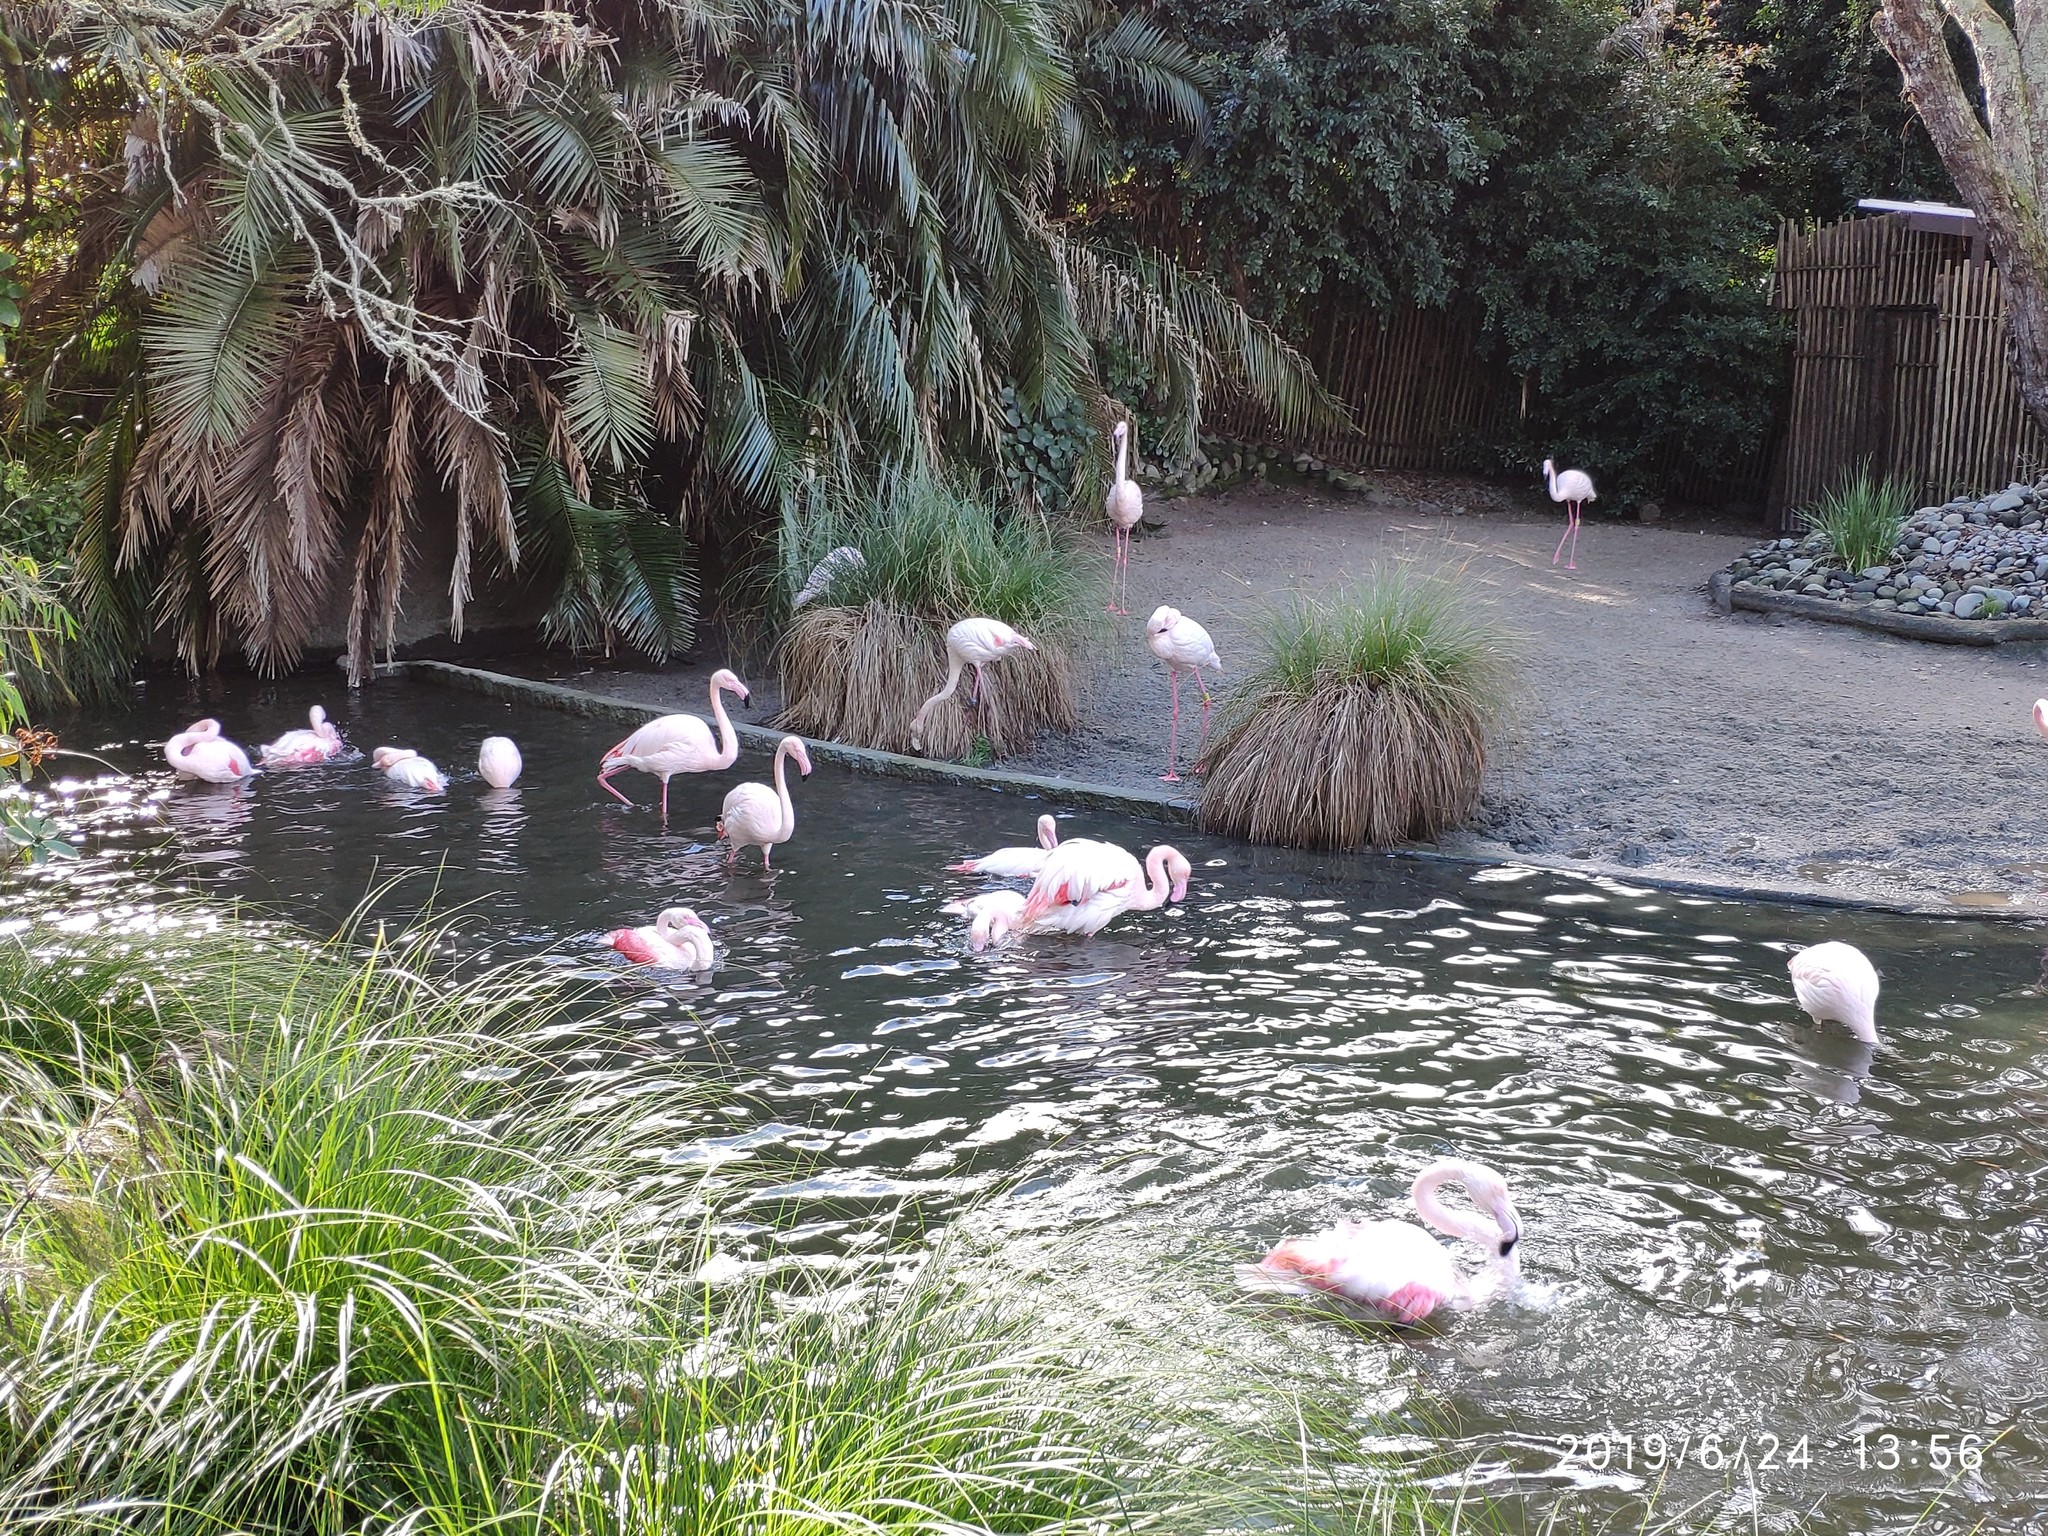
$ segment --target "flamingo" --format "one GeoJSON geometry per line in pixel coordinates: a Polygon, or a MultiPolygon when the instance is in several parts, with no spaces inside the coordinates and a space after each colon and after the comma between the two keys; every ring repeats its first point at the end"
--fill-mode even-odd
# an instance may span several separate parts
{"type": "Polygon", "coordinates": [[[618,929],[607,935],[607,944],[638,964],[696,972],[711,971],[716,965],[716,950],[708,926],[692,909],[676,907],[663,910],[652,926],[618,929]]]}
{"type": "MultiPolygon", "coordinates": [[[[1450,1252],[1421,1227],[1402,1220],[1345,1221],[1314,1236],[1283,1240],[1255,1266],[1240,1266],[1239,1279],[1251,1288],[1311,1296],[1340,1296],[1402,1326],[1421,1323],[1441,1306],[1463,1311],[1484,1301],[1491,1290],[1473,1285],[1459,1270],[1450,1252]]],[[[1470,1160],[1444,1159],[1423,1170],[1412,1185],[1412,1201],[1422,1220],[1445,1234],[1482,1246],[1499,1288],[1519,1276],[1518,1246],[1523,1232],[1502,1175],[1470,1160]],[[1436,1191],[1446,1183],[1460,1183],[1483,1214],[1447,1209],[1438,1201],[1436,1191]]]]}
{"type": "Polygon", "coordinates": [[[523,769],[523,759],[517,746],[509,737],[493,736],[484,740],[479,749],[478,766],[480,774],[487,783],[497,790],[509,788],[516,783],[523,769]]]}
{"type": "Polygon", "coordinates": [[[434,793],[443,793],[447,782],[436,765],[412,749],[385,746],[375,749],[372,755],[372,764],[395,783],[404,787],[434,793]]]}
{"type": "Polygon", "coordinates": [[[1163,605],[1154,611],[1147,623],[1147,643],[1154,654],[1167,664],[1172,684],[1172,723],[1170,729],[1168,772],[1160,777],[1165,782],[1179,782],[1177,759],[1178,688],[1182,672],[1190,673],[1202,690],[1202,736],[1198,746],[1196,771],[1199,771],[1213,702],[1201,670],[1211,666],[1221,675],[1223,667],[1207,629],[1171,606],[1163,605]]]}
{"type": "Polygon", "coordinates": [[[1056,818],[1049,813],[1040,815],[1037,821],[1038,846],[1034,848],[1012,846],[1001,848],[979,859],[960,861],[946,866],[950,873],[976,873],[1009,879],[1035,879],[1050,852],[1059,845],[1059,836],[1056,818]]]}
{"type": "Polygon", "coordinates": [[[991,943],[999,943],[1019,926],[1026,898],[1021,892],[1000,889],[984,892],[972,897],[947,903],[941,910],[948,914],[967,917],[970,921],[970,948],[979,953],[991,943]]]}
{"type": "Polygon", "coordinates": [[[2048,697],[2037,701],[2033,707],[2033,720],[2036,728],[2044,737],[2048,737],[2048,697]]]}
{"type": "Polygon", "coordinates": [[[214,783],[236,783],[251,776],[255,771],[244,749],[221,735],[221,726],[217,720],[206,718],[198,721],[166,741],[164,751],[166,762],[180,775],[214,783]]]}
{"type": "Polygon", "coordinates": [[[1581,470],[1568,469],[1560,473],[1554,469],[1552,460],[1546,459],[1542,465],[1551,499],[1567,507],[1567,522],[1565,535],[1561,535],[1557,551],[1553,554],[1553,566],[1564,549],[1566,536],[1571,539],[1571,557],[1567,562],[1567,569],[1575,569],[1576,537],[1579,530],[1583,502],[1598,499],[1591,478],[1581,470]]]}
{"type": "Polygon", "coordinates": [[[774,754],[773,789],[754,781],[737,785],[726,795],[717,831],[730,845],[727,860],[728,869],[734,867],[741,847],[758,845],[763,851],[763,870],[770,868],[771,847],[789,840],[795,829],[796,815],[786,782],[786,762],[793,757],[805,777],[813,770],[804,741],[796,736],[784,736],[774,754]]]}
{"type": "Polygon", "coordinates": [[[992,727],[994,709],[983,667],[1019,650],[1037,651],[1033,642],[1008,625],[992,618],[974,617],[961,620],[947,631],[946,642],[950,665],[944,685],[921,705],[909,725],[912,748],[921,750],[921,730],[931,710],[954,692],[964,668],[972,666],[976,678],[970,703],[988,708],[992,727]]]}
{"type": "Polygon", "coordinates": [[[1837,941],[1829,941],[1804,949],[1792,956],[1788,964],[1797,1003],[1818,1024],[1831,1022],[1843,1025],[1859,1040],[1875,1045],[1879,1038],[1874,1011],[1880,988],[1878,975],[1868,958],[1856,947],[1837,941]]]}
{"type": "Polygon", "coordinates": [[[822,597],[839,579],[866,568],[865,555],[856,547],[842,546],[830,551],[813,567],[804,584],[791,602],[793,612],[822,597]]]}
{"type": "Polygon", "coordinates": [[[1165,844],[1152,848],[1142,868],[1132,855],[1116,845],[1089,839],[1072,839],[1052,851],[1035,880],[1016,926],[1030,932],[1094,935],[1124,910],[1153,910],[1169,902],[1183,900],[1192,866],[1179,851],[1165,844]]]}
{"type": "Polygon", "coordinates": [[[329,722],[323,708],[316,703],[308,711],[310,729],[286,731],[274,741],[259,747],[259,754],[264,768],[313,766],[327,762],[344,751],[344,744],[336,727],[329,722]]]}
{"type": "Polygon", "coordinates": [[[1113,528],[1114,570],[1111,596],[1106,611],[1121,614],[1129,612],[1117,602],[1117,583],[1120,579],[1127,598],[1129,548],[1132,530],[1141,520],[1143,513],[1143,496],[1139,484],[1127,476],[1130,426],[1128,421],[1118,421],[1112,430],[1115,452],[1113,480],[1106,499],[1106,514],[1113,528]]]}
{"type": "Polygon", "coordinates": [[[739,748],[735,731],[723,707],[721,694],[730,691],[745,702],[750,692],[734,672],[720,668],[709,680],[710,709],[719,730],[715,747],[711,729],[700,717],[679,713],[651,720],[604,754],[597,783],[624,804],[632,802],[609,783],[612,777],[629,768],[659,776],[662,785],[661,814],[664,825],[668,816],[667,800],[669,779],[677,773],[697,773],[730,768],[736,760],[739,748]]]}

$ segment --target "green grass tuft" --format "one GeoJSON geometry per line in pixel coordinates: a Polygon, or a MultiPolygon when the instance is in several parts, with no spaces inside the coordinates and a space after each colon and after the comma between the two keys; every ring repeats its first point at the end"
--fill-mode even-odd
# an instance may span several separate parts
{"type": "Polygon", "coordinates": [[[1825,536],[1834,559],[1847,571],[1856,572],[1890,563],[1910,517],[1913,504],[1912,482],[1897,476],[1875,477],[1866,463],[1801,514],[1806,527],[1825,536]]]}

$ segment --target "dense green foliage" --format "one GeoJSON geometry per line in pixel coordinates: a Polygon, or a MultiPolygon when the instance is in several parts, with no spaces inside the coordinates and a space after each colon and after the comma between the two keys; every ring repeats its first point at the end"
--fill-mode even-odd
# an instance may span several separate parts
{"type": "Polygon", "coordinates": [[[1806,527],[1825,536],[1831,554],[1842,569],[1853,572],[1889,564],[1914,508],[1914,484],[1895,475],[1876,476],[1867,462],[1802,513],[1806,527]]]}

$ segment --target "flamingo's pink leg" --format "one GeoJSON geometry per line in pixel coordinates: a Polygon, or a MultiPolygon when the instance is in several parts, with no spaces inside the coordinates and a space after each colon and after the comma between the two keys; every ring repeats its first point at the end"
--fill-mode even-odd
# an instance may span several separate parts
{"type": "Polygon", "coordinates": [[[1567,512],[1567,523],[1566,528],[1560,537],[1557,548],[1553,555],[1553,567],[1557,564],[1563,552],[1565,541],[1571,531],[1571,515],[1568,507],[1567,512]]]}
{"type": "Polygon", "coordinates": [[[1579,504],[1574,503],[1572,507],[1569,528],[1571,539],[1570,553],[1567,560],[1567,569],[1575,569],[1576,540],[1580,525],[1579,504]]]}
{"type": "Polygon", "coordinates": [[[633,802],[619,791],[610,783],[608,774],[600,773],[597,779],[599,785],[621,802],[630,806],[633,802]]]}
{"type": "Polygon", "coordinates": [[[763,845],[763,869],[765,873],[771,866],[770,859],[770,855],[772,851],[772,845],[763,845]]]}
{"type": "Polygon", "coordinates": [[[1116,599],[1117,585],[1117,574],[1121,566],[1121,544],[1122,530],[1112,523],[1112,574],[1111,589],[1106,602],[1105,611],[1113,614],[1118,612],[1116,599]]]}
{"type": "Polygon", "coordinates": [[[1180,782],[1180,776],[1177,772],[1178,674],[1178,668],[1170,668],[1172,692],[1172,720],[1170,728],[1169,755],[1169,771],[1161,777],[1163,782],[1180,782]]]}
{"type": "Polygon", "coordinates": [[[661,819],[664,826],[668,818],[668,809],[667,800],[669,785],[669,779],[665,776],[662,780],[661,809],[661,819]]]}

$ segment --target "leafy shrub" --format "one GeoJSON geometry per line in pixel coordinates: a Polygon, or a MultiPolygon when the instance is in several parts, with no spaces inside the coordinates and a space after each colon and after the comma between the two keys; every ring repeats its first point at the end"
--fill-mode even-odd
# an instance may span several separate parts
{"type": "Polygon", "coordinates": [[[1801,514],[1806,528],[1824,535],[1834,559],[1847,571],[1855,572],[1889,563],[1911,517],[1914,487],[1911,481],[1891,474],[1878,479],[1866,462],[1801,514]]]}

